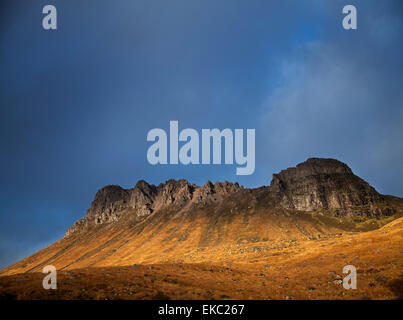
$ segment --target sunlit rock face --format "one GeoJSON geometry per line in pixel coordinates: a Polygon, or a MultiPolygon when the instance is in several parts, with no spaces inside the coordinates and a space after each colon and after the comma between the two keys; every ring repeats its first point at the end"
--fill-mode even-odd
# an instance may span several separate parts
{"type": "Polygon", "coordinates": [[[157,186],[148,184],[145,180],[141,180],[131,189],[124,189],[119,186],[113,185],[104,187],[97,192],[85,217],[75,222],[66,232],[66,236],[84,229],[93,224],[100,224],[118,221],[125,215],[130,214],[140,217],[145,217],[159,210],[169,208],[175,210],[179,210],[187,205],[196,204],[200,206],[210,204],[217,200],[222,198],[239,190],[244,190],[237,183],[223,182],[218,182],[213,185],[209,180],[204,186],[196,186],[183,179],[178,181],[171,179],[157,186]]]}
{"type": "Polygon", "coordinates": [[[311,211],[321,209],[335,209],[335,214],[344,215],[352,213],[354,208],[361,207],[367,207],[368,212],[364,212],[364,214],[371,215],[377,215],[382,213],[376,208],[372,208],[372,204],[376,202],[381,202],[385,199],[377,191],[366,182],[355,175],[347,165],[335,159],[327,159],[311,158],[306,161],[297,165],[295,168],[289,168],[280,172],[279,174],[274,174],[270,186],[270,190],[276,198],[280,201],[280,205],[285,208],[298,210],[311,211]]]}
{"type": "Polygon", "coordinates": [[[269,201],[273,207],[287,210],[310,211],[323,210],[325,214],[336,216],[356,215],[368,217],[375,217],[392,214],[393,210],[386,206],[381,206],[385,198],[363,180],[355,175],[347,165],[337,160],[331,159],[311,158],[293,168],[289,168],[273,175],[270,186],[253,189],[244,188],[237,183],[226,182],[217,182],[213,184],[210,180],[201,186],[194,185],[185,180],[169,180],[156,186],[141,180],[131,189],[125,189],[115,185],[106,186],[97,192],[85,217],[79,220],[68,229],[66,236],[79,231],[85,230],[88,226],[113,222],[128,216],[143,218],[167,209],[171,212],[191,212],[195,209],[209,211],[212,206],[217,206],[223,202],[232,209],[239,207],[241,202],[250,201],[246,207],[254,207],[269,201]]]}

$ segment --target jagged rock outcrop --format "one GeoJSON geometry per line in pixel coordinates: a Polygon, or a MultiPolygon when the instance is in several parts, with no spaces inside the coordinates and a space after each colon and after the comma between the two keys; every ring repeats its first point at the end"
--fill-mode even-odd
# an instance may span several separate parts
{"type": "Polygon", "coordinates": [[[279,174],[274,174],[270,186],[271,191],[283,208],[307,211],[311,211],[319,209],[333,209],[336,215],[344,215],[354,213],[355,209],[365,207],[366,214],[370,216],[378,215],[382,213],[379,208],[374,207],[373,204],[385,201],[384,197],[366,182],[355,175],[347,165],[337,160],[329,159],[310,158],[306,161],[297,165],[295,168],[289,168],[280,172],[279,174]]]}
{"type": "MultiPolygon", "coordinates": [[[[189,209],[210,206],[216,202],[222,201],[235,194],[241,198],[245,195],[245,190],[254,194],[250,204],[254,206],[265,199],[273,199],[274,205],[284,209],[307,211],[324,210],[329,214],[336,216],[342,216],[356,214],[370,217],[393,214],[390,208],[378,207],[384,202],[385,198],[366,182],[355,175],[347,165],[337,160],[330,159],[311,158],[293,168],[289,168],[273,175],[270,186],[256,189],[245,189],[237,183],[207,181],[205,185],[199,186],[192,184],[185,180],[169,180],[157,186],[148,184],[145,180],[141,180],[131,189],[126,189],[113,185],[104,187],[97,192],[85,217],[79,220],[66,232],[66,236],[84,230],[91,224],[100,224],[117,221],[127,214],[132,214],[138,217],[146,217],[163,209],[168,208],[179,211],[185,207],[189,209]]],[[[230,204],[237,208],[236,200],[232,199],[230,204]]]]}
{"type": "Polygon", "coordinates": [[[196,186],[191,184],[187,181],[183,179],[178,181],[171,179],[162,184],[157,187],[157,193],[154,199],[153,207],[157,209],[172,205],[178,208],[183,207],[186,203],[192,199],[194,190],[196,186]]]}
{"type": "Polygon", "coordinates": [[[83,217],[75,222],[66,232],[65,235],[65,237],[67,237],[73,234],[81,231],[86,229],[88,226],[88,221],[87,217],[83,217]]]}
{"type": "Polygon", "coordinates": [[[95,220],[96,223],[101,223],[109,221],[116,221],[119,217],[119,213],[128,207],[131,196],[130,191],[124,189],[119,186],[114,185],[110,185],[103,188],[99,190],[96,194],[91,206],[88,210],[86,216],[88,220],[96,219],[95,220]]]}
{"type": "Polygon", "coordinates": [[[191,204],[205,205],[210,204],[219,198],[242,189],[238,183],[222,182],[218,182],[214,185],[209,181],[204,185],[200,187],[190,183],[183,179],[178,181],[171,179],[157,186],[148,184],[145,180],[141,180],[131,189],[124,189],[119,186],[113,185],[107,186],[99,190],[87,211],[86,216],[73,224],[64,235],[68,236],[76,232],[84,230],[91,224],[100,224],[112,222],[119,220],[125,213],[134,214],[139,217],[147,216],[158,210],[170,207],[179,210],[186,205],[191,204]]]}

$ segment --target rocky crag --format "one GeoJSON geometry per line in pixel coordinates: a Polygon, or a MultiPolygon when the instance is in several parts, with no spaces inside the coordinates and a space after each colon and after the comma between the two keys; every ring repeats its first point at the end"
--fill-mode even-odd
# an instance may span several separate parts
{"type": "Polygon", "coordinates": [[[86,230],[89,226],[94,225],[115,222],[127,216],[146,217],[165,209],[170,209],[178,211],[189,211],[206,207],[229,200],[234,206],[238,206],[234,199],[249,199],[248,208],[267,202],[273,207],[285,210],[318,212],[335,217],[341,217],[354,215],[371,218],[394,215],[394,207],[390,206],[386,198],[378,192],[366,182],[354,174],[346,164],[334,159],[311,158],[304,162],[273,175],[270,185],[254,189],[242,188],[238,183],[220,182],[213,184],[209,181],[203,186],[194,185],[185,180],[169,180],[157,186],[149,184],[143,180],[139,181],[133,189],[124,189],[117,185],[106,186],[98,191],[85,217],[77,221],[67,230],[65,237],[86,230]]]}

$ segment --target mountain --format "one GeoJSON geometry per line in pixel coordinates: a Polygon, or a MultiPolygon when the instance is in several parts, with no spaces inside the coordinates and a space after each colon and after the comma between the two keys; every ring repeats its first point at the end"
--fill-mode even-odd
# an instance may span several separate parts
{"type": "Polygon", "coordinates": [[[254,207],[260,204],[272,203],[272,207],[302,211],[324,210],[327,215],[338,217],[353,215],[372,217],[379,217],[392,215],[394,211],[393,207],[388,205],[386,199],[367,183],[353,174],[350,168],[342,162],[332,159],[326,159],[310,158],[305,162],[274,175],[269,187],[264,187],[256,189],[247,189],[240,187],[238,183],[218,182],[213,185],[210,181],[200,187],[183,180],[170,180],[158,186],[150,185],[143,180],[139,181],[133,189],[126,189],[113,185],[104,187],[96,193],[95,198],[87,212],[86,216],[78,221],[66,231],[66,237],[85,230],[92,225],[116,222],[124,216],[147,217],[164,210],[191,211],[212,206],[225,207],[232,204],[237,207],[232,198],[243,199],[249,199],[248,207],[254,207]]]}
{"type": "MultiPolygon", "coordinates": [[[[21,277],[33,277],[45,266],[51,264],[66,275],[73,270],[90,270],[95,274],[103,273],[118,274],[124,273],[134,265],[139,271],[149,265],[161,271],[159,275],[150,272],[151,277],[167,277],[173,266],[178,264],[197,275],[201,268],[228,268],[239,275],[244,272],[260,272],[265,264],[292,265],[299,270],[305,270],[306,265],[301,266],[301,257],[315,264],[312,259],[322,252],[326,257],[330,254],[341,254],[339,246],[354,241],[363,253],[359,239],[379,239],[378,229],[391,225],[393,237],[382,238],[379,243],[388,239],[394,263],[402,263],[401,257],[396,257],[402,235],[402,225],[403,199],[380,194],[366,182],[354,174],[346,164],[333,159],[311,158],[302,163],[273,175],[270,185],[252,189],[244,188],[237,183],[208,181],[201,187],[184,180],[169,180],[156,186],[141,180],[132,189],[124,189],[115,185],[107,186],[99,190],[83,218],[74,223],[60,240],[0,272],[0,288],[7,288],[3,281],[21,277]]],[[[152,298],[157,291],[148,295],[143,292],[130,298],[152,298]]],[[[388,295],[381,290],[381,296],[394,297],[390,288],[388,295]]],[[[231,295],[224,296],[246,298],[243,294],[231,295]]],[[[108,293],[103,291],[97,298],[103,298],[108,293]]],[[[201,298],[198,296],[185,296],[185,298],[201,298]]],[[[367,250],[373,250],[371,241],[367,250]]],[[[103,280],[95,280],[104,283],[105,277],[100,275],[103,280]]],[[[201,297],[207,298],[205,291],[201,297]]]]}

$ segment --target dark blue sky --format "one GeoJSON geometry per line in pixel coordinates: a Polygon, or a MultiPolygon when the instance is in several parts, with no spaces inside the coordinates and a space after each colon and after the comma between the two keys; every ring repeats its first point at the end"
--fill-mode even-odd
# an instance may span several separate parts
{"type": "Polygon", "coordinates": [[[107,184],[118,184],[129,189],[140,179],[156,184],[171,178],[184,178],[196,184],[221,180],[237,181],[250,188],[270,183],[272,173],[296,164],[311,156],[336,158],[345,162],[358,174],[383,193],[403,196],[403,67],[403,4],[401,0],[367,0],[245,1],[143,0],[41,1],[4,0],[0,5],[0,238],[0,267],[4,267],[60,238],[72,223],[83,216],[97,190],[107,184]],[[235,166],[150,166],[147,161],[147,131],[153,128],[168,129],[169,120],[179,120],[179,128],[256,128],[256,170],[252,176],[235,176],[235,166]],[[359,30],[347,31],[342,28],[342,7],[349,3],[357,5],[359,30]],[[45,31],[42,27],[42,7],[51,3],[58,8],[58,31],[45,31]]]}

